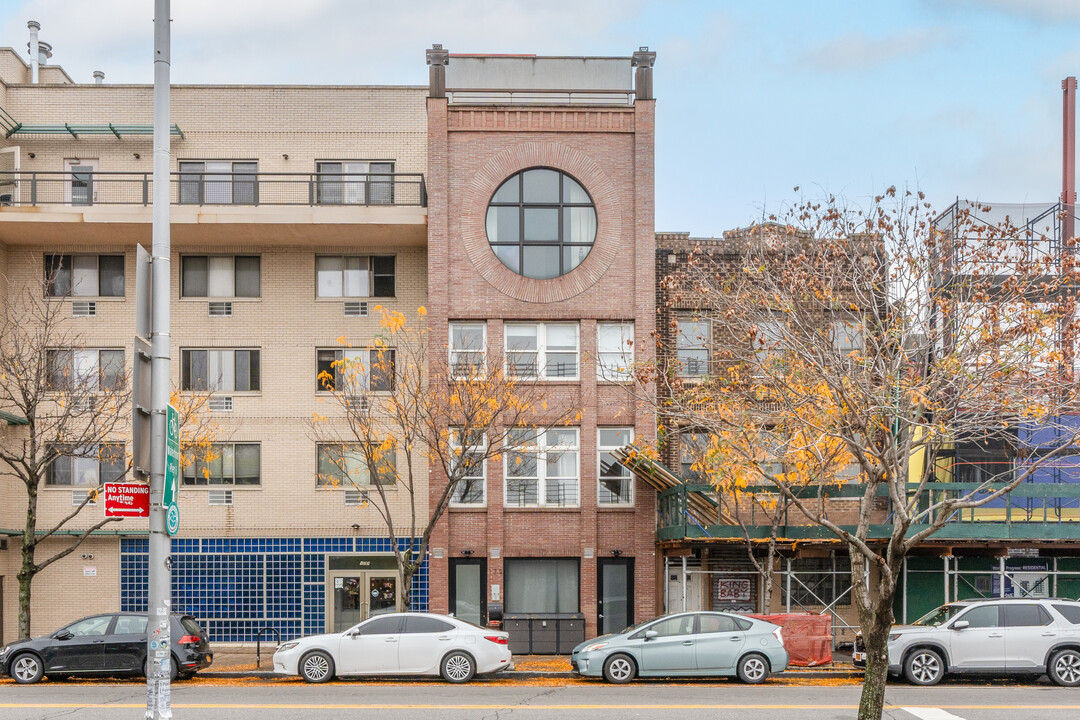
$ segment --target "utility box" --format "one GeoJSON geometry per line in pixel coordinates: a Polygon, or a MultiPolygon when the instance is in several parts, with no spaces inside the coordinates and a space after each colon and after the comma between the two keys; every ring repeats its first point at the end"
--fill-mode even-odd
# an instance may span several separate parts
{"type": "Polygon", "coordinates": [[[584,615],[579,613],[511,614],[505,616],[503,629],[509,633],[511,650],[516,654],[570,654],[575,646],[585,640],[585,622],[584,615]]]}

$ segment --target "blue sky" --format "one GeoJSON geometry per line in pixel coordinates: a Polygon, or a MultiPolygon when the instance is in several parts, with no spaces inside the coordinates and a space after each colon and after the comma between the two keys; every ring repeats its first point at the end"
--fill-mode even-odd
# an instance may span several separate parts
{"type": "MultiPolygon", "coordinates": [[[[423,50],[438,41],[454,52],[510,52],[548,54],[626,55],[643,44],[657,51],[656,228],[711,235],[745,224],[800,198],[835,193],[856,204],[891,183],[920,189],[942,208],[958,196],[993,202],[1053,202],[1060,191],[1061,79],[1080,72],[1080,0],[750,0],[735,1],[558,0],[173,0],[173,81],[179,83],[426,84],[423,50]]],[[[28,18],[42,23],[42,39],[54,44],[54,58],[79,82],[91,82],[92,70],[105,70],[108,82],[151,82],[152,0],[4,0],[0,5],[0,44],[25,50],[28,18]]]]}

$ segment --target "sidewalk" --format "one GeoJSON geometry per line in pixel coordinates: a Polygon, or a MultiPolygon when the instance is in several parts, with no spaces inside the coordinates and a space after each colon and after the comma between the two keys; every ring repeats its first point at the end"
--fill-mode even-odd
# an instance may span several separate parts
{"type": "MultiPolygon", "coordinates": [[[[254,643],[213,643],[214,660],[211,667],[199,672],[199,676],[221,678],[266,678],[275,677],[272,666],[272,660],[275,644],[271,642],[261,644],[261,666],[256,666],[256,647],[254,643]]],[[[525,679],[540,678],[573,678],[568,656],[517,655],[513,657],[513,669],[499,673],[500,677],[525,679]]],[[[810,668],[800,667],[789,667],[785,675],[799,678],[818,679],[832,678],[836,679],[861,677],[862,671],[854,668],[850,662],[850,656],[842,653],[834,653],[834,664],[810,668]]]]}

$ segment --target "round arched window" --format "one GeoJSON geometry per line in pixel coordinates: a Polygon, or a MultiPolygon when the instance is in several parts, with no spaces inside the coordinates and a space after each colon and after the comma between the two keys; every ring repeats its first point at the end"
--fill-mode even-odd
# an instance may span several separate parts
{"type": "Polygon", "coordinates": [[[596,236],[597,220],[593,201],[580,183],[564,172],[546,168],[533,168],[515,174],[502,183],[491,198],[486,217],[487,236],[492,249],[502,263],[515,272],[528,278],[549,279],[565,275],[578,266],[590,252],[596,236]]]}

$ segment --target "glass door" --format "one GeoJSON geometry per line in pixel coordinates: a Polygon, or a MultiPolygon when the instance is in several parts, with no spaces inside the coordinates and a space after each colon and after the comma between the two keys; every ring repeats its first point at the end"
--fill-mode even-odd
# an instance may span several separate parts
{"type": "Polygon", "coordinates": [[[616,633],[633,624],[633,558],[598,558],[598,625],[601,634],[616,633]]]}
{"type": "Polygon", "coordinates": [[[366,618],[366,594],[362,575],[351,577],[337,577],[333,579],[334,587],[333,632],[341,632],[357,624],[366,618]]]}
{"type": "Polygon", "coordinates": [[[91,205],[95,202],[97,193],[94,184],[94,173],[97,168],[97,160],[68,160],[68,176],[65,191],[65,198],[68,204],[86,206],[91,205]]]}
{"type": "Polygon", "coordinates": [[[377,576],[371,575],[368,581],[368,617],[385,613],[391,613],[397,611],[397,576],[377,576]]]}
{"type": "Polygon", "coordinates": [[[450,613],[455,617],[464,621],[483,626],[487,615],[485,586],[487,575],[485,558],[457,558],[449,560],[449,601],[450,613]]]}

